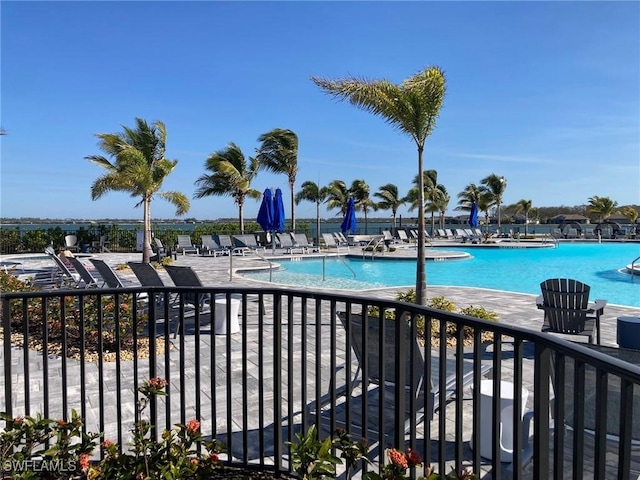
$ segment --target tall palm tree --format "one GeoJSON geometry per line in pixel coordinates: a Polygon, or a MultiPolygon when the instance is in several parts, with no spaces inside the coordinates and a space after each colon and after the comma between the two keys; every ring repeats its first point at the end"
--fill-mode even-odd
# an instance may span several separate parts
{"type": "Polygon", "coordinates": [[[287,175],[290,191],[292,231],[295,231],[296,226],[295,217],[295,203],[294,192],[296,177],[298,170],[298,136],[292,131],[288,129],[282,129],[276,128],[262,135],[257,139],[262,143],[257,152],[257,157],[260,167],[275,173],[282,173],[287,175]]]}
{"type": "Polygon", "coordinates": [[[327,93],[341,100],[346,100],[355,106],[382,118],[394,128],[411,137],[416,144],[418,156],[417,174],[420,182],[418,189],[418,237],[416,279],[416,303],[426,305],[425,221],[424,212],[424,191],[422,183],[423,173],[423,157],[426,140],[435,127],[437,118],[445,96],[445,77],[443,71],[436,67],[429,67],[397,85],[387,80],[370,80],[352,77],[338,80],[332,80],[312,76],[312,81],[327,93]]]}
{"type": "Polygon", "coordinates": [[[209,155],[205,162],[205,169],[211,172],[201,175],[195,182],[197,188],[193,198],[203,198],[209,196],[232,196],[238,206],[240,231],[244,234],[244,205],[246,197],[257,199],[261,199],[261,192],[251,187],[251,183],[257,174],[259,167],[257,159],[249,156],[248,163],[241,150],[236,144],[230,143],[225,149],[219,150],[209,155]]]}
{"type": "Polygon", "coordinates": [[[370,186],[363,180],[354,180],[350,188],[350,192],[353,197],[355,202],[356,210],[362,210],[364,215],[365,223],[365,234],[368,234],[368,213],[369,209],[377,210],[377,205],[370,197],[370,186]]]}
{"type": "Polygon", "coordinates": [[[327,196],[327,187],[320,187],[315,183],[311,181],[304,181],[301,186],[301,190],[295,195],[295,201],[297,206],[302,200],[316,203],[316,243],[319,244],[320,234],[320,206],[325,200],[327,196]]]}
{"type": "Polygon", "coordinates": [[[396,231],[396,222],[397,212],[400,206],[405,203],[403,199],[399,197],[398,188],[396,185],[389,183],[379,187],[378,192],[374,192],[374,196],[381,199],[377,204],[377,208],[383,210],[391,210],[392,214],[393,230],[396,231]]]}
{"type": "Polygon", "coordinates": [[[483,189],[472,182],[466,186],[464,190],[457,195],[458,199],[458,205],[454,210],[460,211],[464,211],[471,212],[472,204],[474,203],[478,204],[483,192],[483,189]]]}
{"type": "Polygon", "coordinates": [[[525,216],[525,236],[529,235],[528,234],[529,213],[532,208],[532,200],[521,199],[516,203],[516,207],[515,211],[517,215],[519,212],[524,212],[525,216]]]}
{"type": "Polygon", "coordinates": [[[165,159],[165,151],[167,134],[164,122],[156,121],[151,124],[140,118],[135,118],[136,128],[122,126],[124,132],[95,134],[99,138],[98,147],[112,159],[113,163],[102,155],[92,155],[84,158],[106,169],[106,173],[100,176],[91,186],[92,200],[96,200],[109,191],[129,192],[132,197],[139,197],[140,201],[135,206],[142,205],[144,229],[143,236],[143,262],[148,263],[151,257],[151,217],[150,208],[153,198],[157,196],[166,200],[176,206],[176,215],[182,215],[188,212],[190,205],[187,195],[174,191],[160,191],[164,180],[174,169],[179,161],[165,159]]]}
{"type": "Polygon", "coordinates": [[[338,208],[342,216],[346,215],[347,206],[350,195],[350,192],[344,181],[338,180],[334,180],[327,186],[326,199],[327,209],[332,210],[338,208]]]}
{"type": "Polygon", "coordinates": [[[618,203],[612,200],[608,197],[593,196],[589,198],[588,202],[587,211],[590,213],[598,215],[599,219],[599,223],[609,218],[612,214],[616,213],[618,203]]]}
{"type": "Polygon", "coordinates": [[[492,206],[495,205],[497,209],[498,230],[500,229],[501,223],[501,217],[500,208],[505,190],[507,185],[507,181],[504,176],[499,176],[492,174],[481,180],[484,190],[489,196],[492,206]]]}

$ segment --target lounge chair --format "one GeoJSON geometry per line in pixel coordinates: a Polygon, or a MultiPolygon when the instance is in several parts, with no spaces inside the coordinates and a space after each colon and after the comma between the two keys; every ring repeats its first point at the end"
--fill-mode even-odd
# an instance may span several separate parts
{"type": "MultiPolygon", "coordinates": [[[[406,344],[397,351],[396,338],[396,320],[384,320],[384,343],[382,356],[380,352],[380,321],[378,317],[369,317],[365,339],[362,315],[351,314],[350,319],[345,312],[339,312],[338,317],[348,334],[349,343],[354,353],[357,364],[356,372],[352,374],[350,365],[345,366],[350,377],[344,388],[337,388],[336,397],[345,396],[349,398],[352,429],[360,430],[360,434],[372,442],[380,436],[381,427],[384,432],[385,443],[392,442],[394,413],[397,408],[393,404],[394,398],[396,359],[401,355],[406,366],[405,388],[407,392],[407,403],[414,401],[417,408],[416,418],[405,419],[404,431],[408,432],[412,425],[416,425],[426,419],[430,421],[441,406],[455,394],[459,382],[456,376],[456,361],[453,357],[446,362],[446,377],[444,391],[440,391],[439,365],[438,350],[432,350],[431,361],[431,372],[428,385],[423,386],[425,369],[424,348],[419,345],[415,336],[411,338],[411,330],[407,321],[402,321],[406,344]],[[363,395],[367,397],[367,426],[363,427],[361,420],[363,395]],[[386,389],[384,394],[385,404],[384,409],[380,409],[381,388],[386,389]],[[363,380],[363,371],[367,376],[367,391],[362,392],[363,380]],[[385,419],[376,418],[381,411],[385,411],[385,419]],[[385,370],[380,371],[381,355],[385,370]],[[424,397],[425,390],[429,397],[429,402],[424,397]],[[425,406],[431,406],[430,410],[425,412],[425,406]]],[[[472,362],[459,359],[463,364],[463,377],[459,379],[462,388],[470,385],[474,377],[474,367],[472,362]]],[[[320,411],[325,411],[330,404],[332,392],[320,401],[320,411]]],[[[490,365],[478,365],[476,370],[478,375],[483,376],[491,370],[490,365]]],[[[336,423],[343,423],[348,412],[336,412],[336,423]]],[[[313,403],[310,408],[310,412],[317,410],[313,403]]]]}
{"type": "Polygon", "coordinates": [[[397,232],[398,237],[402,243],[416,243],[413,241],[414,240],[409,238],[405,230],[397,230],[396,234],[397,232]]]}
{"type": "Polygon", "coordinates": [[[94,266],[100,275],[105,284],[110,288],[124,288],[125,286],[122,281],[111,267],[102,260],[93,258],[89,259],[89,260],[94,266]]]}
{"type": "Polygon", "coordinates": [[[329,249],[335,248],[338,252],[343,248],[349,251],[349,249],[348,245],[346,246],[341,245],[337,242],[335,237],[330,233],[322,233],[322,237],[326,248],[329,249]]]}
{"type": "MultiPolygon", "coordinates": [[[[204,286],[194,270],[189,266],[181,266],[165,265],[164,268],[169,275],[175,285],[179,287],[202,287],[204,286]]],[[[209,302],[209,294],[201,294],[197,297],[192,293],[188,293],[183,296],[185,302],[199,305],[201,309],[209,302]]]]}
{"type": "Polygon", "coordinates": [[[66,235],[64,238],[65,245],[65,249],[70,251],[73,252],[79,252],[80,248],[78,244],[78,240],[76,235],[66,235]]]}
{"type": "Polygon", "coordinates": [[[348,240],[344,235],[342,232],[334,232],[334,234],[333,234],[336,239],[337,243],[342,246],[349,246],[350,244],[348,240]]]}
{"type": "Polygon", "coordinates": [[[199,249],[192,244],[191,237],[188,235],[178,235],[177,238],[176,252],[184,254],[190,253],[199,254],[199,249]]]}
{"type": "MultiPolygon", "coordinates": [[[[156,270],[151,264],[142,262],[128,262],[129,266],[138,280],[143,287],[165,287],[166,285],[156,270]]],[[[166,303],[172,305],[176,303],[177,299],[177,295],[173,294],[163,295],[165,294],[157,294],[155,297],[155,301],[160,307],[166,303]]]]}
{"type": "Polygon", "coordinates": [[[229,235],[218,235],[214,237],[214,239],[221,249],[225,250],[227,254],[240,255],[244,256],[248,252],[251,250],[247,247],[240,247],[236,246],[229,235]]]}
{"type": "Polygon", "coordinates": [[[75,270],[80,276],[85,288],[96,288],[100,286],[89,270],[85,266],[78,258],[74,257],[68,257],[68,260],[72,265],[75,270]]]}
{"type": "Polygon", "coordinates": [[[70,270],[68,265],[59,258],[52,247],[46,247],[45,252],[58,267],[54,274],[53,271],[51,280],[61,286],[65,281],[71,283],[75,287],[79,286],[81,279],[79,273],[74,273],[70,270]]]}
{"type": "Polygon", "coordinates": [[[307,253],[311,251],[315,252],[319,252],[319,246],[313,244],[309,242],[307,237],[305,233],[293,233],[294,240],[294,244],[299,247],[305,249],[307,253]]]}
{"type": "Polygon", "coordinates": [[[276,235],[281,249],[285,250],[285,253],[289,254],[293,254],[297,252],[304,254],[306,250],[302,247],[294,245],[293,240],[290,233],[281,233],[276,235]]]}
{"type": "Polygon", "coordinates": [[[542,294],[536,300],[537,308],[544,310],[544,322],[542,328],[542,332],[551,332],[569,335],[586,336],[591,344],[595,336],[597,333],[597,343],[600,344],[600,318],[607,303],[607,300],[597,299],[594,304],[589,304],[590,286],[573,279],[559,278],[561,279],[548,279],[540,284],[542,294]]]}
{"type": "Polygon", "coordinates": [[[239,235],[233,235],[234,245],[237,247],[243,247],[248,249],[252,251],[256,251],[261,250],[262,252],[266,252],[266,247],[257,244],[255,236],[252,234],[243,234],[239,235]]]}
{"type": "Polygon", "coordinates": [[[227,254],[229,253],[228,249],[221,247],[215,240],[212,235],[201,235],[201,252],[203,256],[214,256],[227,254]]]}

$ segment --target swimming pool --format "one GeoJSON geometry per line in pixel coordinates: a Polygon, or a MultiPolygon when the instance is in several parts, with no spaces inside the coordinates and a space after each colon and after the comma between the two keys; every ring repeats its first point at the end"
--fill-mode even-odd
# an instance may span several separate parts
{"type": "MultiPolygon", "coordinates": [[[[559,248],[524,248],[514,249],[492,248],[472,248],[464,250],[472,255],[469,259],[427,262],[427,285],[466,286],[534,294],[540,294],[539,283],[548,278],[573,278],[591,285],[591,298],[602,298],[613,304],[640,307],[640,276],[627,274],[619,271],[640,255],[640,243],[615,244],[611,243],[593,244],[577,243],[573,244],[561,244],[559,248]]],[[[273,283],[312,287],[360,290],[393,286],[415,286],[415,260],[364,260],[360,257],[344,258],[349,268],[339,259],[326,257],[326,281],[322,280],[323,259],[281,260],[282,269],[273,271],[273,283]],[[351,270],[355,271],[355,279],[351,270]]],[[[269,272],[244,272],[246,277],[269,282],[269,272]]]]}

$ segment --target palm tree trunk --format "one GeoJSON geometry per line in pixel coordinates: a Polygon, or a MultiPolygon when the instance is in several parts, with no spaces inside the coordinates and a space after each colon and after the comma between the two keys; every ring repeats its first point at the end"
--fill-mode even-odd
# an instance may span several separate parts
{"type": "Polygon", "coordinates": [[[142,259],[143,263],[149,263],[150,261],[152,251],[151,246],[151,230],[150,207],[150,199],[146,197],[143,201],[143,222],[144,226],[143,239],[143,257],[142,259]]]}
{"type": "Polygon", "coordinates": [[[316,221],[316,234],[317,238],[315,242],[316,246],[320,244],[320,239],[319,241],[320,235],[320,203],[316,203],[317,211],[316,216],[317,214],[316,221]]]}
{"type": "Polygon", "coordinates": [[[291,215],[292,227],[291,231],[295,233],[296,226],[295,217],[295,201],[294,188],[294,184],[291,180],[289,183],[290,187],[290,191],[291,211],[291,215]]]}
{"type": "Polygon", "coordinates": [[[424,196],[423,161],[423,155],[424,145],[418,145],[418,225],[417,265],[416,270],[416,303],[419,305],[426,305],[426,273],[425,250],[425,219],[424,196]]]}
{"type": "Polygon", "coordinates": [[[243,202],[239,202],[238,204],[239,214],[239,219],[240,233],[244,235],[244,221],[243,206],[243,202]]]}

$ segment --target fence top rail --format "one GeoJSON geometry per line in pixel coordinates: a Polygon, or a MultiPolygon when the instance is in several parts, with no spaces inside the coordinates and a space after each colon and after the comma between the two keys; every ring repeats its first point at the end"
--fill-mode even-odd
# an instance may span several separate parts
{"type": "MultiPolygon", "coordinates": [[[[290,297],[316,301],[324,301],[336,304],[336,311],[342,304],[348,316],[354,306],[360,306],[364,312],[370,305],[382,309],[393,309],[400,314],[406,313],[412,316],[423,315],[427,318],[443,322],[452,322],[458,325],[491,332],[495,334],[513,338],[521,342],[531,342],[541,351],[548,349],[557,354],[561,354],[603,369],[611,373],[625,378],[640,385],[640,365],[634,365],[584,346],[535,330],[499,322],[495,322],[400,301],[361,296],[356,297],[340,293],[332,293],[280,287],[184,287],[167,286],[163,287],[138,287],[87,289],[58,289],[49,291],[0,293],[2,303],[18,300],[40,298],[57,298],[75,295],[83,297],[111,295],[135,294],[196,293],[226,295],[257,295],[290,297]]],[[[10,309],[3,309],[8,314],[10,309]]]]}

